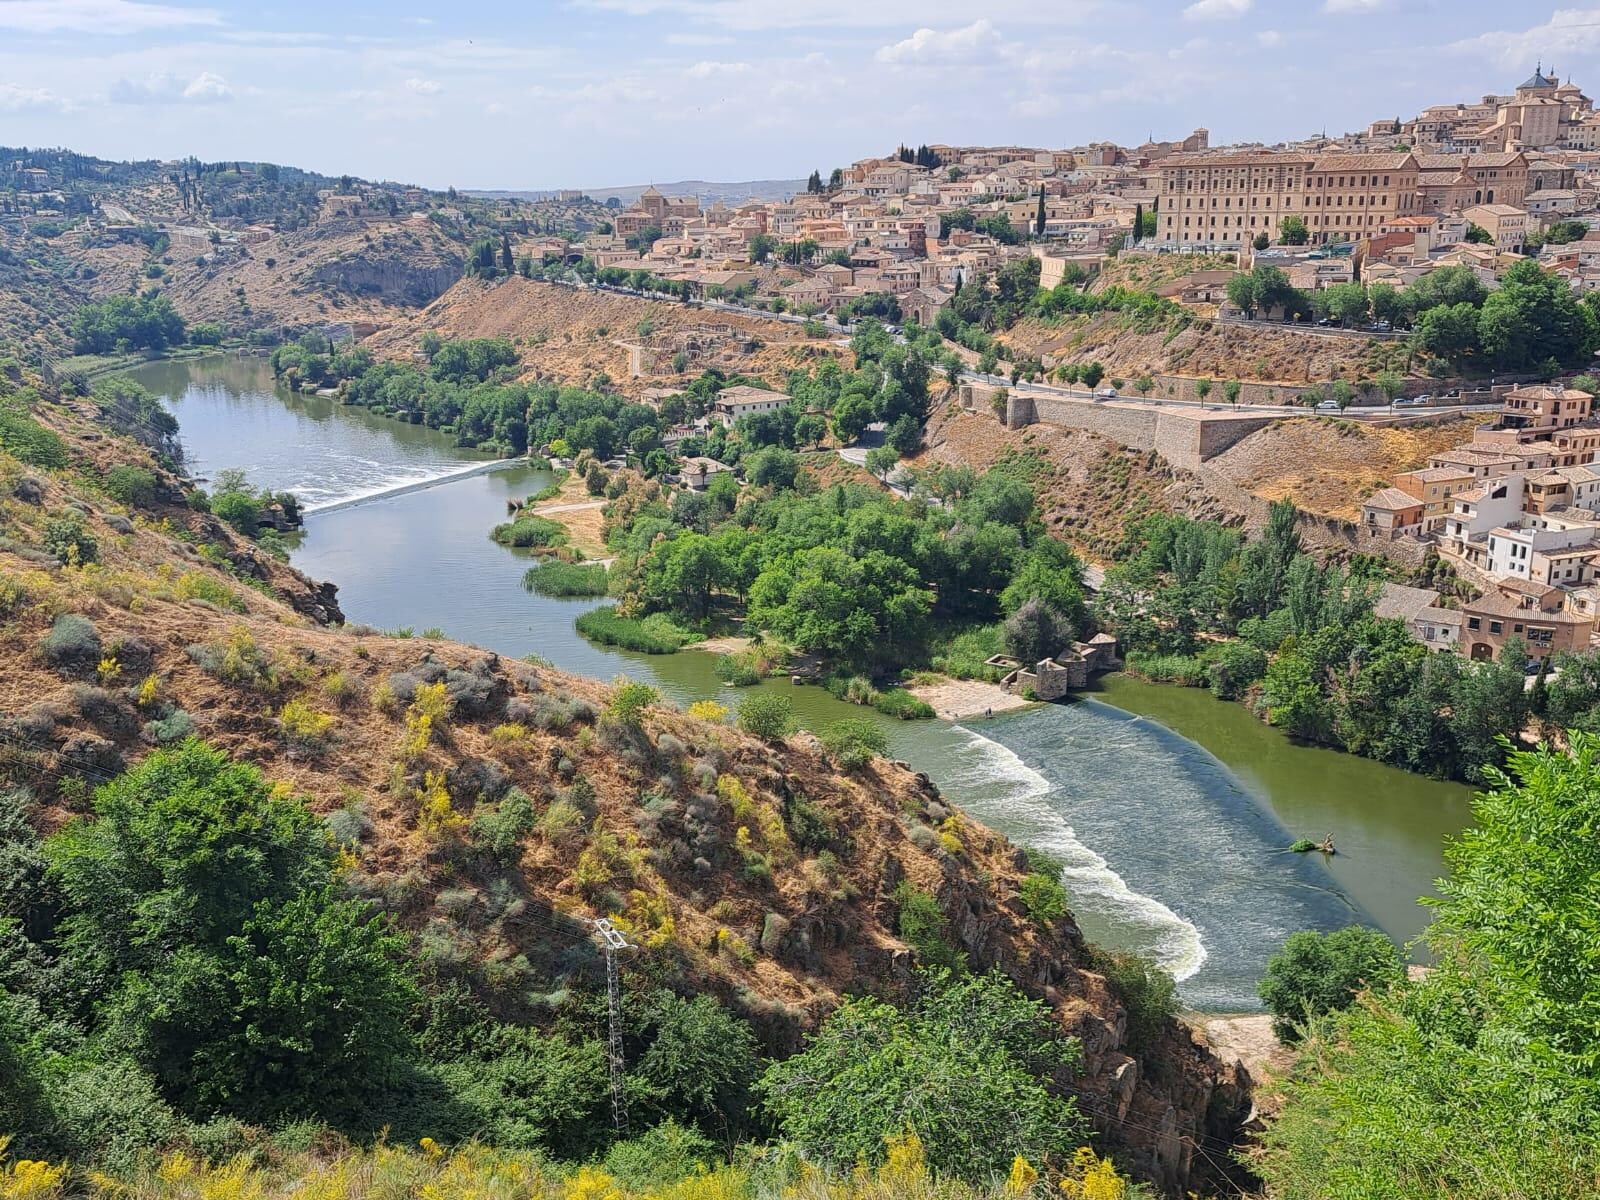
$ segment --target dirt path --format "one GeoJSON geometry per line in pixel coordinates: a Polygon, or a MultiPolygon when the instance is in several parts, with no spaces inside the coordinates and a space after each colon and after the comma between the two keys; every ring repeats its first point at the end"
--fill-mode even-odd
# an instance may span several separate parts
{"type": "Polygon", "coordinates": [[[534,505],[524,511],[531,515],[554,520],[566,528],[572,545],[590,559],[606,557],[609,552],[604,539],[604,509],[609,501],[591,496],[583,478],[575,471],[564,480],[560,493],[549,501],[534,505]]]}

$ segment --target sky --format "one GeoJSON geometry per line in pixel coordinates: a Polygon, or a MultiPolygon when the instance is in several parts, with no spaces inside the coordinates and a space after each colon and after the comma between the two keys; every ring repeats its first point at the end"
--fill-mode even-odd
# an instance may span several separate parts
{"type": "Polygon", "coordinates": [[[440,188],[602,187],[655,181],[793,178],[918,142],[1070,146],[1098,139],[1133,144],[1209,127],[1213,145],[1340,132],[1437,104],[1509,91],[1541,62],[1600,96],[1600,8],[1556,8],[1523,0],[876,0],[328,0],[211,0],[0,0],[0,144],[68,147],[105,158],[258,159],[440,188]]]}

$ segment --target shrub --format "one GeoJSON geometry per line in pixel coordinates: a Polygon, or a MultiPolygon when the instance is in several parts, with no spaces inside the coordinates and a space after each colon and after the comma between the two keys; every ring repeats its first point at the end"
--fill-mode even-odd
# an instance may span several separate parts
{"type": "Polygon", "coordinates": [[[1162,1034],[1178,1011],[1177,985],[1170,974],[1150,961],[1132,953],[1109,952],[1097,954],[1092,961],[1095,968],[1113,984],[1127,1011],[1127,1043],[1139,1055],[1146,1055],[1157,1046],[1162,1034]]]}
{"type": "Polygon", "coordinates": [[[25,413],[0,404],[0,448],[24,463],[42,468],[59,469],[66,466],[68,460],[66,446],[60,437],[25,413]]]}
{"type": "Polygon", "coordinates": [[[621,683],[615,690],[607,711],[609,715],[631,728],[638,728],[647,709],[659,700],[660,694],[657,689],[645,684],[631,681],[621,683]]]}
{"type": "Polygon", "coordinates": [[[1157,682],[1164,682],[1186,687],[1199,687],[1207,685],[1209,664],[1199,656],[1153,654],[1139,651],[1131,651],[1127,657],[1127,668],[1130,673],[1157,682]]]}
{"type": "Polygon", "coordinates": [[[600,643],[645,653],[658,654],[674,653],[691,642],[700,639],[698,635],[677,625],[664,614],[656,614],[640,619],[621,617],[615,606],[604,606],[580,615],[575,622],[578,632],[587,638],[600,643]]]}
{"type": "Polygon", "coordinates": [[[175,589],[177,596],[182,599],[199,599],[223,609],[238,613],[247,612],[247,606],[238,593],[204,571],[185,571],[177,579],[175,589]]]}
{"type": "Polygon", "coordinates": [[[491,536],[500,544],[516,548],[543,548],[563,544],[567,538],[565,527],[558,522],[544,518],[524,515],[494,527],[491,536]]]}
{"type": "Polygon", "coordinates": [[[104,484],[107,494],[120,503],[129,507],[145,507],[153,503],[156,493],[156,477],[152,471],[124,464],[119,464],[106,473],[104,484]]]}
{"type": "Polygon", "coordinates": [[[700,700],[692,703],[687,710],[688,715],[696,719],[717,723],[724,722],[730,710],[727,706],[713,700],[700,700]]]}
{"type": "Polygon", "coordinates": [[[278,715],[280,729],[286,741],[302,749],[316,749],[324,743],[333,724],[333,716],[317,711],[298,699],[285,702],[278,715]]]}
{"type": "Polygon", "coordinates": [[[848,718],[833,723],[822,733],[821,738],[830,755],[842,769],[854,769],[864,765],[875,756],[887,753],[888,737],[876,722],[865,718],[848,718]]]}
{"type": "Polygon", "coordinates": [[[564,598],[605,596],[608,589],[608,570],[602,564],[575,564],[552,559],[529,568],[524,574],[523,585],[527,590],[543,596],[564,598]]]}
{"type": "Polygon", "coordinates": [[[1002,625],[1001,639],[1009,653],[1025,663],[1032,664],[1053,656],[1068,648],[1075,635],[1071,624],[1053,605],[1036,598],[1031,598],[1023,603],[1002,625]]]}
{"type": "Polygon", "coordinates": [[[1257,992],[1274,1016],[1273,1030],[1286,1044],[1299,1039],[1301,1025],[1319,1016],[1348,1008],[1361,989],[1380,989],[1404,979],[1404,964],[1393,942],[1379,930],[1353,925],[1329,934],[1305,931],[1293,934],[1270,960],[1257,992]]]}
{"type": "Polygon", "coordinates": [[[522,841],[536,825],[532,801],[521,789],[512,786],[494,808],[482,810],[474,815],[470,829],[475,840],[501,862],[514,860],[520,852],[522,841]]]}
{"type": "Polygon", "coordinates": [[[1019,897],[1030,918],[1047,930],[1055,925],[1068,915],[1068,894],[1057,876],[1034,872],[1025,877],[1019,889],[1019,897]]]}
{"type": "Polygon", "coordinates": [[[947,918],[932,895],[903,880],[894,890],[893,898],[899,909],[897,923],[899,935],[914,951],[919,965],[941,967],[953,970],[965,969],[965,956],[951,943],[947,918]]]}
{"type": "Polygon", "coordinates": [[[43,549],[64,564],[75,565],[96,561],[98,554],[98,542],[87,530],[81,517],[73,513],[51,519],[46,526],[42,540],[43,549]]]}
{"type": "Polygon", "coordinates": [[[915,720],[930,719],[935,716],[935,710],[925,701],[902,689],[892,689],[878,693],[872,702],[873,707],[884,714],[903,720],[915,720]]]}
{"type": "Polygon", "coordinates": [[[170,745],[185,740],[193,734],[195,726],[192,719],[188,713],[181,709],[173,709],[168,715],[146,722],[141,731],[141,739],[147,743],[159,746],[170,745]]]}
{"type": "Polygon", "coordinates": [[[765,741],[774,742],[782,740],[793,731],[794,723],[792,702],[784,696],[768,692],[759,692],[748,696],[741,702],[738,712],[738,722],[741,729],[765,741]]]}
{"type": "Polygon", "coordinates": [[[207,673],[220,680],[240,686],[270,690],[276,686],[277,678],[267,654],[244,626],[236,626],[225,641],[192,645],[186,649],[191,659],[207,673]]]}
{"type": "Polygon", "coordinates": [[[46,662],[57,669],[94,670],[101,659],[102,645],[95,627],[87,618],[75,613],[67,613],[57,617],[50,631],[43,640],[41,648],[46,662]]]}
{"type": "Polygon", "coordinates": [[[1267,656],[1261,649],[1244,642],[1233,642],[1216,648],[1210,655],[1211,661],[1207,669],[1210,690],[1221,699],[1237,699],[1254,683],[1264,678],[1268,664],[1267,656]]]}
{"type": "Polygon", "coordinates": [[[737,655],[725,654],[718,654],[715,664],[715,672],[719,680],[737,687],[752,686],[759,683],[762,677],[755,664],[754,656],[746,654],[737,655]]]}

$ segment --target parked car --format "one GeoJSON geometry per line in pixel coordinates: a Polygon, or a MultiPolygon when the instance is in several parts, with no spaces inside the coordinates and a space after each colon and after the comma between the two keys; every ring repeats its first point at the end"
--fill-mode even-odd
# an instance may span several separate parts
{"type": "Polygon", "coordinates": [[[1335,401],[1330,399],[1319,402],[1315,407],[1315,411],[1340,411],[1340,405],[1335,401]]]}
{"type": "Polygon", "coordinates": [[[1325,317],[1316,321],[1316,325],[1319,327],[1330,327],[1336,325],[1337,323],[1332,317],[1325,317]]]}
{"type": "Polygon", "coordinates": [[[1373,331],[1378,332],[1388,332],[1392,330],[1392,324],[1386,320],[1377,320],[1368,327],[1373,331]]]}
{"type": "Polygon", "coordinates": [[[1117,390],[1113,387],[1108,386],[1098,390],[1095,394],[1098,399],[1107,399],[1116,398],[1118,394],[1117,390]]]}

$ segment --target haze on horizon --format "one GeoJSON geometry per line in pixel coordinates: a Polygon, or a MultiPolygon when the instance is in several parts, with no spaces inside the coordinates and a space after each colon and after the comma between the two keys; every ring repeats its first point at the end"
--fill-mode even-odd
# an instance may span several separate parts
{"type": "Polygon", "coordinates": [[[1209,127],[1214,144],[1342,132],[1428,105],[1508,91],[1539,62],[1587,86],[1600,86],[1600,10],[1428,0],[993,0],[982,6],[939,0],[566,0],[517,6],[506,0],[452,6],[367,0],[332,5],[283,0],[264,8],[225,0],[0,0],[0,143],[66,147],[108,158],[240,158],[445,187],[509,189],[616,186],[653,180],[793,178],[910,142],[1070,145],[1102,139],[1132,144],[1209,127]]]}

